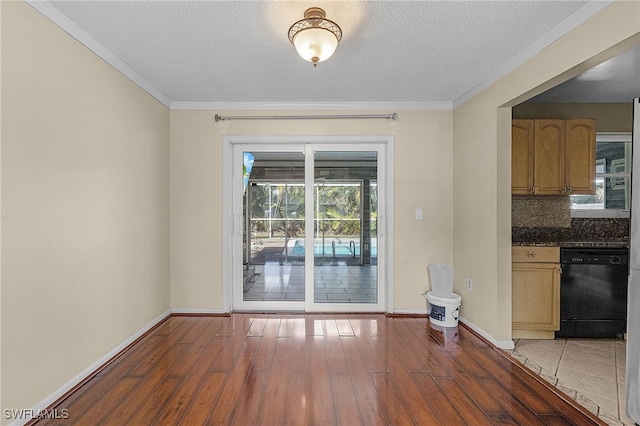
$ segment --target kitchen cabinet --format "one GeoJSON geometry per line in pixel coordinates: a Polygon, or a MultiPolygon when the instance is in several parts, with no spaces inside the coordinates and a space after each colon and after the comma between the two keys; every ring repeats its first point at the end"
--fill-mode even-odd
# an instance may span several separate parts
{"type": "Polygon", "coordinates": [[[554,339],[555,331],[560,329],[560,255],[558,247],[513,246],[512,250],[512,338],[554,339]]]}
{"type": "Polygon", "coordinates": [[[595,120],[589,119],[539,119],[534,120],[512,120],[512,194],[530,195],[594,194],[595,189],[595,120]]]}

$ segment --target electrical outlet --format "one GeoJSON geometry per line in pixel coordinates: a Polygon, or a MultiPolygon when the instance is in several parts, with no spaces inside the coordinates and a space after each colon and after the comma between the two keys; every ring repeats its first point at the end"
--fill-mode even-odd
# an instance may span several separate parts
{"type": "Polygon", "coordinates": [[[466,281],[467,291],[472,292],[473,290],[473,282],[472,278],[468,277],[466,281]]]}

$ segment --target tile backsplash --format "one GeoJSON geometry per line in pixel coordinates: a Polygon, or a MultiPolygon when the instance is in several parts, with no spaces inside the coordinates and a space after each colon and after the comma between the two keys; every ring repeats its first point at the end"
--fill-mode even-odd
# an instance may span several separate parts
{"type": "Polygon", "coordinates": [[[571,227],[570,201],[568,196],[555,196],[551,197],[531,196],[512,196],[512,227],[562,227],[567,228],[571,227]]]}
{"type": "Polygon", "coordinates": [[[513,196],[512,201],[512,243],[540,243],[587,242],[629,242],[630,218],[571,218],[569,196],[549,197],[522,196],[513,196]]]}

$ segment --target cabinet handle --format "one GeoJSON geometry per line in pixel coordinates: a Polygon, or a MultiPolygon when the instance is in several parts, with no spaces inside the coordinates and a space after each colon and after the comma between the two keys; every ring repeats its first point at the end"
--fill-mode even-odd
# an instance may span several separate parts
{"type": "Polygon", "coordinates": [[[530,257],[534,258],[535,256],[535,252],[533,251],[529,251],[528,254],[530,257]]]}
{"type": "Polygon", "coordinates": [[[533,195],[535,192],[535,186],[533,186],[530,188],[530,191],[533,195]]]}

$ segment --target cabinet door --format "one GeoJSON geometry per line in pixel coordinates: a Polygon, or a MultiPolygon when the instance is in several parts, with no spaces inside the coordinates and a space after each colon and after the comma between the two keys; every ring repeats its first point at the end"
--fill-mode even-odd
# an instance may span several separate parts
{"type": "Polygon", "coordinates": [[[595,193],[595,147],[596,143],[595,120],[589,119],[574,119],[566,121],[565,156],[565,180],[568,194],[591,194],[595,193]]]}
{"type": "Polygon", "coordinates": [[[564,193],[565,183],[565,160],[564,156],[565,144],[565,120],[535,120],[534,163],[534,193],[542,195],[555,195],[564,193]]]}
{"type": "Polygon", "coordinates": [[[511,165],[512,169],[512,194],[531,194],[533,191],[533,180],[534,128],[534,120],[512,120],[512,161],[511,165]]]}
{"type": "Polygon", "coordinates": [[[559,264],[539,263],[514,263],[512,271],[512,328],[519,330],[533,330],[552,331],[559,330],[560,324],[560,269],[559,264]]]}

